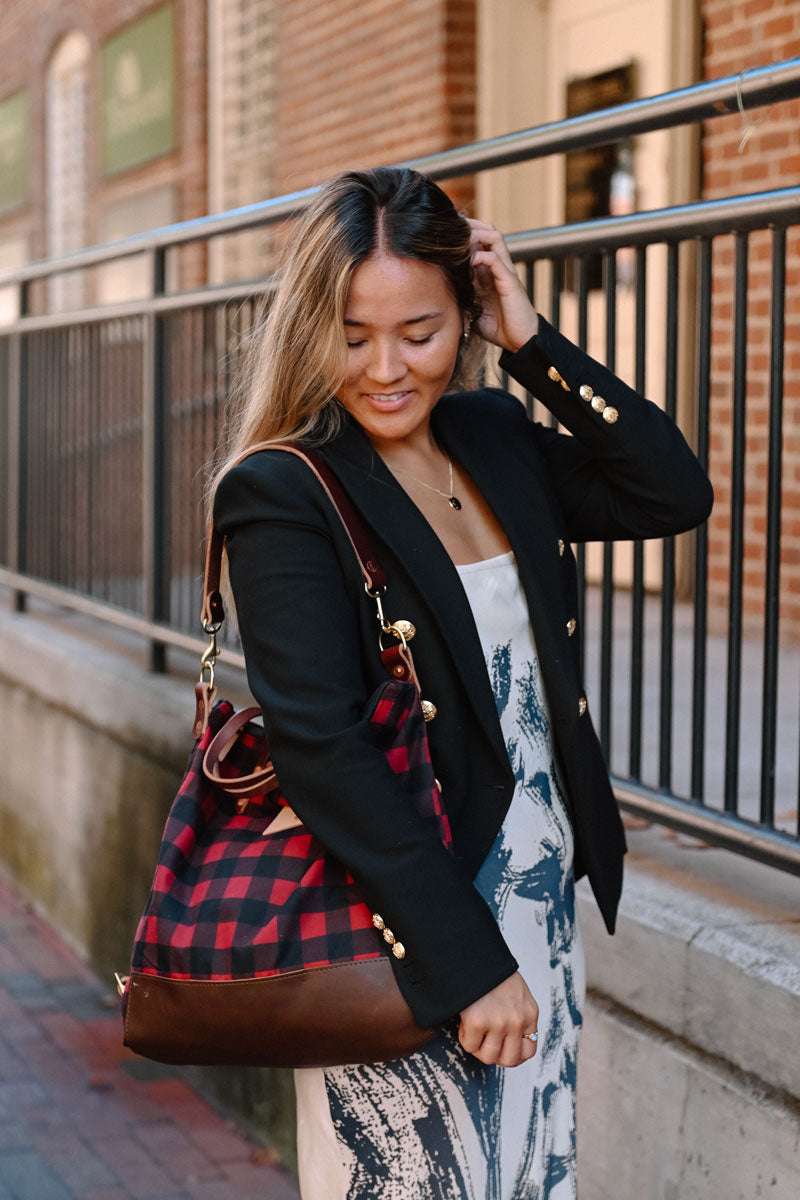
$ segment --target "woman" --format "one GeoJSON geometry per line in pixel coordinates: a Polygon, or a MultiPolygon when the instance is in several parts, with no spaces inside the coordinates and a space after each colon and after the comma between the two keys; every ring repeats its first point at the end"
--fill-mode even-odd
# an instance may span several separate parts
{"type": "Polygon", "coordinates": [[[393,964],[400,988],[419,1023],[439,1027],[431,1045],[398,1063],[297,1072],[300,1178],[304,1200],[565,1197],[576,1194],[574,1082],[584,980],[573,880],[586,872],[611,932],[621,885],[623,832],[580,680],[572,541],[672,535],[704,521],[711,508],[711,486],[679,432],[664,414],[555,332],[532,308],[499,233],[487,223],[463,219],[435,183],[410,170],[386,168],[340,175],[324,188],[300,224],[260,346],[249,399],[230,438],[232,456],[261,439],[312,441],[336,473],[366,523],[389,582],[387,616],[416,626],[413,652],[424,695],[438,710],[426,728],[455,841],[452,855],[409,813],[398,785],[364,734],[363,706],[382,678],[372,610],[342,526],[306,465],[288,454],[260,452],[218,477],[214,520],[224,534],[251,690],[261,707],[283,789],[301,818],[350,869],[372,910],[381,913],[407,949],[393,964]],[[530,423],[518,401],[498,389],[454,390],[485,340],[502,348],[501,366],[540,399],[573,437],[530,423]]]}

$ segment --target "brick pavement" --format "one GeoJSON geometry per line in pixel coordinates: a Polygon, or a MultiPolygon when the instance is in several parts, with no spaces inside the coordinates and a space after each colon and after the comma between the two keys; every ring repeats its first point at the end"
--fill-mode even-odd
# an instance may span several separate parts
{"type": "Polygon", "coordinates": [[[298,1191],[286,1174],[230,1121],[225,1119],[175,1070],[136,1057],[122,1046],[117,1002],[58,936],[0,881],[0,1200],[297,1200],[298,1191]]]}

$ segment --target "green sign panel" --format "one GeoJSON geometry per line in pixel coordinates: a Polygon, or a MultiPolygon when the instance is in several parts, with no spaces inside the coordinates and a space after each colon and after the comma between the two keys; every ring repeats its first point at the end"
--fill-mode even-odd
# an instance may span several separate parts
{"type": "Polygon", "coordinates": [[[105,173],[115,172],[171,150],[175,142],[175,96],[174,5],[168,4],[142,18],[108,41],[102,50],[102,166],[105,173]]]}
{"type": "Polygon", "coordinates": [[[27,179],[28,157],[27,153],[28,127],[27,97],[24,92],[18,92],[0,102],[0,213],[5,213],[24,204],[27,196],[27,179]]]}

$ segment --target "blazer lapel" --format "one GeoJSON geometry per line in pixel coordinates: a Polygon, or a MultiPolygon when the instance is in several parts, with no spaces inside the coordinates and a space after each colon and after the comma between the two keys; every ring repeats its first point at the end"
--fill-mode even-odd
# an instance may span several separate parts
{"type": "Polygon", "coordinates": [[[518,442],[493,438],[479,418],[472,429],[468,415],[462,412],[457,420],[448,419],[455,404],[445,399],[437,410],[436,434],[449,453],[462,464],[481,492],[504,530],[515,555],[521,583],[525,593],[550,713],[555,720],[574,716],[579,683],[566,637],[562,609],[563,586],[558,542],[563,533],[557,526],[530,447],[518,442]]]}
{"type": "MultiPolygon", "coordinates": [[[[480,642],[471,609],[454,564],[434,531],[387,468],[366,437],[352,421],[335,441],[319,448],[339,477],[351,500],[368,523],[390,547],[403,564],[448,646],[466,698],[473,707],[480,723],[502,763],[507,767],[508,757],[480,642]]],[[[391,576],[388,595],[391,602],[391,576]]]]}

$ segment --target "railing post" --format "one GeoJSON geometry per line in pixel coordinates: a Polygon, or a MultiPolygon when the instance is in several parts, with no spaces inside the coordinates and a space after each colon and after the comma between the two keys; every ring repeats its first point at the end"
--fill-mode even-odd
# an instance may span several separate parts
{"type": "MultiPolygon", "coordinates": [[[[9,359],[7,479],[8,511],[8,564],[11,570],[21,572],[25,571],[27,541],[26,518],[27,507],[25,502],[27,467],[28,384],[27,365],[27,350],[24,331],[17,329],[10,338],[9,359]]],[[[19,318],[29,315],[30,285],[24,281],[19,284],[19,318]]],[[[25,612],[26,596],[22,590],[14,589],[11,601],[13,612],[25,612]]]]}
{"type": "MultiPolygon", "coordinates": [[[[600,657],[600,711],[599,734],[601,749],[610,770],[611,764],[613,686],[612,671],[614,628],[614,544],[610,541],[603,543],[602,560],[600,657]]],[[[603,256],[603,270],[605,290],[605,365],[613,372],[616,368],[617,328],[617,271],[616,252],[612,249],[603,256]]]]}
{"type": "Polygon", "coordinates": [[[729,813],[738,813],[742,670],[744,523],[746,442],[748,234],[738,230],[735,235],[732,409],[729,559],[729,598],[726,697],[724,797],[724,810],[729,813]]]}
{"type": "MultiPolygon", "coordinates": [[[[645,610],[644,561],[644,543],[640,540],[633,542],[633,570],[631,590],[630,673],[629,704],[629,773],[632,780],[640,781],[642,771],[644,672],[645,610]]],[[[635,388],[642,396],[646,391],[647,295],[647,248],[639,245],[636,249],[635,296],[635,388]]]]}
{"type": "MultiPolygon", "coordinates": [[[[694,622],[692,683],[691,758],[691,799],[698,803],[705,803],[706,722],[708,607],[708,525],[704,524],[697,530],[695,548],[694,622]]],[[[711,238],[702,238],[700,242],[696,309],[698,328],[696,347],[697,437],[697,455],[702,467],[708,472],[710,435],[713,254],[711,238]]]]}
{"type": "Polygon", "coordinates": [[[779,654],[781,524],[784,387],[786,271],[786,231],[783,226],[773,228],[772,244],[770,381],[769,386],[769,439],[765,589],[764,664],[762,692],[762,712],[760,821],[774,827],[775,808],[779,654]]]}
{"type": "MultiPolygon", "coordinates": [[[[672,788],[674,653],[675,564],[675,539],[671,536],[662,539],[661,631],[659,675],[659,788],[668,793],[672,788]]],[[[680,266],[679,247],[678,242],[669,242],[667,248],[666,312],[665,339],[665,412],[672,420],[676,420],[678,377],[679,283],[680,266]]]]}
{"type": "MultiPolygon", "coordinates": [[[[166,408],[164,316],[152,310],[145,317],[143,385],[143,556],[145,613],[151,620],[166,623],[169,619],[169,526],[167,496],[168,427],[166,408]]],[[[154,298],[165,294],[166,272],[166,249],[160,247],[151,252],[151,264],[154,298]]],[[[162,673],[166,668],[166,644],[154,639],[150,643],[150,670],[162,673]]]]}

